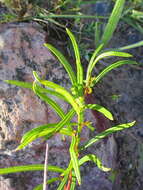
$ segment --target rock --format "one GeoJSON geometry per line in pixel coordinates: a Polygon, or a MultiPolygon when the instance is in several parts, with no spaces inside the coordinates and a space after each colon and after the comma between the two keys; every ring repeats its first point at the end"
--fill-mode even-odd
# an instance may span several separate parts
{"type": "MultiPolygon", "coordinates": [[[[50,107],[43,102],[31,91],[27,89],[23,89],[3,82],[3,80],[11,80],[9,79],[32,82],[33,80],[32,71],[35,70],[43,77],[50,80],[58,83],[69,88],[70,85],[68,77],[63,68],[43,45],[45,36],[45,33],[38,24],[32,23],[23,23],[1,24],[0,29],[0,85],[0,146],[0,167],[8,167],[17,165],[36,164],[44,163],[45,142],[41,141],[41,139],[35,141],[21,151],[14,151],[18,145],[24,133],[37,126],[49,123],[54,123],[59,121],[59,118],[50,107]]],[[[7,175],[1,178],[0,185],[7,188],[6,190],[18,190],[22,187],[27,190],[31,190],[37,184],[42,183],[43,172],[27,172],[25,173],[7,175]],[[23,182],[25,186],[22,186],[23,182]],[[18,178],[19,184],[17,181],[18,178]]],[[[61,136],[58,134],[48,141],[49,145],[49,164],[57,165],[63,167],[67,166],[69,158],[68,150],[69,146],[69,139],[65,142],[61,141],[61,136]]],[[[107,167],[114,167],[116,151],[115,150],[113,155],[113,150],[116,149],[116,144],[113,138],[111,136],[105,144],[101,143],[97,146],[97,144],[88,150],[93,153],[97,153],[107,167]],[[104,156],[100,154],[100,148],[103,149],[102,153],[104,156]]],[[[106,185],[111,187],[112,185],[110,181],[106,179],[108,174],[104,174],[95,166],[91,174],[95,176],[92,179],[94,184],[97,184],[97,179],[102,178],[102,182],[98,182],[106,185]]],[[[85,128],[82,135],[83,143],[89,139],[89,131],[85,128]]],[[[68,111],[68,105],[60,100],[55,99],[64,110],[68,111]]],[[[85,114],[89,121],[91,119],[96,124],[95,118],[91,114],[89,111],[85,114]]],[[[86,183],[86,187],[90,190],[90,182],[86,183]]],[[[52,185],[49,190],[56,189],[55,185],[52,185]]],[[[49,174],[49,178],[55,176],[53,173],[49,174]]],[[[85,173],[85,179],[86,181],[89,175],[85,173]]],[[[86,168],[82,171],[86,172],[86,168]]]]}
{"type": "Polygon", "coordinates": [[[15,139],[20,140],[23,128],[26,128],[26,123],[30,127],[30,123],[41,124],[47,123],[48,114],[46,106],[30,91],[26,89],[21,89],[11,85],[4,83],[3,80],[10,79],[29,81],[33,81],[32,74],[32,70],[37,70],[43,75],[45,75],[49,60],[54,59],[44,46],[43,48],[44,38],[44,34],[40,29],[37,25],[23,23],[18,25],[14,24],[7,24],[1,25],[0,31],[0,35],[3,42],[3,46],[1,43],[0,58],[0,91],[1,97],[0,101],[1,111],[1,128],[5,135],[5,140],[11,140],[15,139]],[[45,64],[47,65],[45,68],[45,64]]]}
{"type": "MultiPolygon", "coordinates": [[[[82,189],[87,190],[92,190],[92,189],[96,190],[100,189],[105,190],[112,190],[113,188],[113,184],[111,180],[110,182],[109,175],[110,177],[110,172],[101,172],[94,164],[91,166],[86,166],[83,173],[84,173],[83,180],[81,186],[77,189],[82,190],[82,189]]],[[[106,141],[102,141],[94,144],[92,148],[90,148],[90,153],[93,154],[93,153],[99,157],[102,162],[103,166],[114,169],[116,168],[117,150],[116,143],[113,136],[112,136],[107,139],[104,140],[106,141]]]]}
{"type": "MultiPolygon", "coordinates": [[[[0,114],[1,119],[0,122],[1,134],[0,132],[1,152],[0,150],[1,155],[0,164],[1,168],[10,166],[37,163],[43,163],[44,161],[45,143],[41,143],[41,141],[37,141],[32,144],[32,148],[21,151],[17,153],[13,152],[19,143],[24,133],[31,129],[40,125],[45,124],[49,122],[57,122],[59,119],[53,111],[43,102],[39,100],[32,91],[13,86],[3,82],[3,80],[11,79],[25,81],[29,82],[33,81],[32,72],[33,70],[37,70],[41,76],[46,76],[48,70],[55,72],[55,77],[57,73],[57,81],[61,76],[57,72],[61,67],[55,59],[43,45],[45,36],[45,32],[42,30],[38,24],[30,23],[24,23],[16,24],[5,24],[1,25],[0,30],[0,37],[1,41],[0,52],[0,114]],[[5,150],[9,150],[10,154],[9,157],[7,151],[5,154],[5,150]],[[7,162],[4,155],[8,156],[7,162]]],[[[42,182],[42,180],[36,183],[35,182],[35,177],[42,178],[41,172],[38,174],[32,174],[33,177],[29,180],[27,173],[23,179],[23,174],[18,175],[16,174],[8,176],[8,179],[11,179],[13,186],[9,187],[3,184],[3,186],[6,186],[9,190],[13,188],[16,189],[21,189],[19,185],[13,182],[16,180],[16,175],[22,181],[26,179],[26,184],[25,189],[31,189],[37,184],[42,182]]],[[[7,183],[7,179],[3,179],[3,183],[7,183]]],[[[58,139],[62,139],[59,136],[56,144],[58,144],[58,139]]],[[[66,108],[66,104],[62,104],[66,108]]],[[[65,76],[66,83],[67,81],[65,76]]]]}
{"type": "Polygon", "coordinates": [[[111,13],[113,7],[112,6],[112,2],[108,1],[102,1],[104,2],[97,1],[93,6],[92,8],[92,12],[97,15],[102,16],[106,16],[111,13]]]}
{"type": "MultiPolygon", "coordinates": [[[[118,168],[117,172],[120,173],[120,178],[119,180],[121,185],[120,189],[124,190],[128,189],[133,190],[141,190],[143,182],[141,173],[143,172],[141,151],[140,149],[142,145],[143,139],[143,130],[142,128],[143,118],[142,114],[143,110],[143,101],[142,94],[143,88],[142,79],[143,73],[142,64],[136,65],[125,65],[114,70],[107,74],[100,83],[96,86],[95,91],[96,92],[95,96],[97,100],[100,100],[104,106],[110,109],[113,114],[116,122],[112,125],[116,125],[120,123],[126,123],[131,121],[136,120],[135,126],[131,128],[118,133],[117,132],[116,138],[118,150],[118,158],[117,162],[118,168]],[[117,99],[112,99],[113,95],[117,95],[117,99]]],[[[131,42],[128,36],[132,36],[133,33],[138,34],[135,30],[121,24],[121,28],[119,27],[117,32],[114,35],[113,40],[111,40],[109,47],[119,47],[124,46],[131,43],[131,42]]],[[[128,50],[134,57],[133,59],[137,60],[138,63],[142,63],[142,52],[142,47],[134,49],[128,50]]],[[[117,61],[114,57],[113,59],[104,60],[99,66],[99,70],[101,70],[106,66],[117,61]]],[[[139,40],[143,39],[141,33],[139,38],[134,41],[139,40]]],[[[119,181],[114,188],[115,190],[119,185],[119,181]]],[[[135,39],[131,37],[133,41],[135,39]]]]}

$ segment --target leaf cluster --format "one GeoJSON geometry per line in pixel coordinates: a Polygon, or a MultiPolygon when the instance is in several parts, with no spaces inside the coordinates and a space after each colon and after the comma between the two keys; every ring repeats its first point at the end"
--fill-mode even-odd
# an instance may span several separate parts
{"type": "MultiPolygon", "coordinates": [[[[102,114],[107,118],[112,121],[113,117],[112,113],[106,108],[100,105],[96,104],[87,104],[85,100],[86,96],[92,93],[92,90],[95,85],[102,80],[105,75],[112,70],[122,65],[127,64],[136,64],[136,62],[131,60],[125,59],[132,57],[132,55],[124,52],[111,50],[107,51],[104,51],[104,48],[107,44],[111,38],[115,29],[123,8],[124,0],[117,0],[115,6],[107,24],[105,31],[102,37],[99,41],[97,49],[93,53],[90,59],[85,75],[81,59],[78,45],[74,35],[69,29],[65,29],[69,37],[74,50],[75,57],[76,73],[73,70],[73,69],[68,61],[62,53],[50,44],[44,44],[57,58],[63,66],[67,73],[71,82],[71,89],[69,90],[51,81],[46,80],[41,78],[36,71],[33,71],[34,81],[30,83],[26,82],[17,81],[11,80],[6,80],[7,83],[25,88],[31,89],[37,96],[51,106],[61,119],[59,123],[48,123],[48,124],[39,126],[29,131],[22,137],[21,142],[17,149],[18,150],[25,148],[30,143],[38,138],[43,138],[46,140],[51,138],[58,133],[60,134],[69,136],[70,142],[69,153],[70,157],[70,161],[68,167],[63,169],[56,166],[52,166],[48,165],[48,171],[52,171],[60,173],[59,177],[48,180],[47,183],[48,184],[58,181],[60,182],[57,190],[67,189],[68,190],[74,190],[77,184],[81,185],[81,178],[80,167],[86,162],[90,161],[95,163],[99,169],[105,172],[110,171],[111,169],[103,165],[100,159],[96,155],[92,154],[88,154],[82,157],[80,156],[82,151],[93,145],[97,141],[101,140],[107,136],[121,130],[131,127],[135,124],[135,121],[129,123],[121,124],[114,126],[110,128],[90,139],[81,146],[81,133],[84,127],[86,127],[90,130],[94,130],[91,121],[85,121],[85,111],[88,109],[96,110],[102,114]],[[93,70],[96,65],[101,59],[105,59],[112,56],[116,56],[126,58],[111,64],[102,70],[97,76],[93,76],[93,70]],[[71,108],[66,113],[57,102],[52,99],[51,95],[55,96],[69,104],[71,108]],[[77,118],[77,122],[73,124],[72,119],[76,114],[77,118]],[[115,18],[116,15],[117,21],[115,18]]],[[[26,166],[20,166],[0,169],[0,174],[4,174],[8,173],[28,171],[39,170],[43,170],[45,166],[41,165],[28,165],[26,166]]],[[[36,189],[42,189],[42,184],[34,188],[36,189]]]]}

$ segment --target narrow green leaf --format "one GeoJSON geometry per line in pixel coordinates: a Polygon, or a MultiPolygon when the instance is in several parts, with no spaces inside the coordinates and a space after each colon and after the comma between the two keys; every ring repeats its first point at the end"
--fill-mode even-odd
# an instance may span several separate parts
{"type": "MultiPolygon", "coordinates": [[[[79,19],[94,19],[97,18],[106,19],[108,18],[104,16],[92,15],[83,15],[85,14],[79,15],[73,15],[65,14],[67,15],[63,14],[64,15],[57,14],[59,15],[53,14],[49,14],[46,16],[42,14],[39,14],[41,15],[36,17],[32,17],[33,19],[36,18],[46,19],[49,20],[51,18],[61,18],[72,19],[70,18],[79,19]]],[[[61,25],[64,27],[66,26],[61,25]]],[[[29,18],[28,16],[27,20],[29,18]]],[[[54,19],[51,20],[54,21],[54,19]]],[[[26,20],[26,17],[25,18],[26,20]]]]}
{"type": "Polygon", "coordinates": [[[57,57],[60,62],[64,67],[68,74],[71,80],[72,85],[76,85],[77,81],[76,82],[76,77],[73,70],[71,66],[67,60],[63,55],[61,52],[60,52],[55,48],[51,45],[49,44],[44,44],[45,46],[46,47],[57,57]]]}
{"type": "Polygon", "coordinates": [[[58,132],[64,135],[71,136],[73,135],[73,131],[67,128],[63,128],[58,132]]]}
{"type": "MultiPolygon", "coordinates": [[[[3,175],[11,173],[23,172],[30,171],[43,171],[44,169],[44,165],[42,164],[35,164],[31,165],[27,165],[15,166],[7,168],[0,168],[0,175],[3,175]]],[[[56,166],[52,166],[48,165],[47,169],[48,171],[61,173],[65,170],[61,168],[56,166]]]]}
{"type": "Polygon", "coordinates": [[[37,89],[38,89],[40,93],[51,94],[49,95],[55,96],[65,101],[66,103],[67,101],[65,97],[58,93],[53,90],[47,89],[42,87],[38,85],[37,84],[37,89]]]}
{"type": "Polygon", "coordinates": [[[116,2],[114,6],[113,10],[109,18],[108,22],[106,26],[102,37],[101,42],[102,44],[103,42],[104,46],[106,46],[112,37],[113,33],[115,30],[120,19],[124,6],[125,0],[116,0],[116,2]]]}
{"type": "MultiPolygon", "coordinates": [[[[30,143],[38,138],[45,136],[52,133],[54,134],[54,132],[52,131],[56,130],[56,126],[58,126],[58,123],[53,123],[51,124],[47,124],[39,126],[31,130],[30,130],[26,133],[24,135],[21,140],[21,144],[17,147],[17,150],[19,150],[23,148],[29,144],[30,143]]],[[[68,128],[62,128],[59,132],[60,134],[69,135],[67,136],[72,136],[73,132],[73,131],[68,128]]]]}
{"type": "Polygon", "coordinates": [[[80,1],[79,4],[81,5],[94,4],[99,0],[92,0],[88,1],[90,0],[86,0],[84,1],[80,1]]]}
{"type": "Polygon", "coordinates": [[[128,57],[126,58],[132,57],[132,55],[128,53],[117,51],[109,51],[101,54],[94,60],[93,64],[94,66],[97,62],[98,61],[101,59],[108,57],[114,56],[119,57],[128,57]]]}
{"type": "Polygon", "coordinates": [[[68,126],[70,121],[75,114],[75,113],[74,109],[72,109],[65,115],[64,119],[61,120],[56,126],[51,133],[45,136],[46,139],[48,139],[52,136],[54,136],[52,135],[60,131],[63,127],[67,125],[68,126]]]}
{"type": "Polygon", "coordinates": [[[72,165],[72,161],[70,160],[69,164],[65,171],[60,175],[63,176],[64,176],[69,174],[73,167],[72,165]]]}
{"type": "MultiPolygon", "coordinates": [[[[47,184],[50,184],[56,181],[60,180],[60,178],[58,177],[54,177],[56,178],[52,178],[49,180],[47,180],[47,184]]],[[[33,190],[43,190],[43,184],[39,184],[41,185],[36,186],[33,190]]]]}
{"type": "Polygon", "coordinates": [[[129,45],[118,48],[116,49],[120,51],[120,50],[123,51],[121,50],[126,50],[138,47],[143,46],[143,41],[139,41],[139,42],[129,45]]]}
{"type": "Polygon", "coordinates": [[[76,185],[76,181],[72,181],[71,185],[70,190],[75,190],[76,185]]]}
{"type": "Polygon", "coordinates": [[[63,190],[63,189],[65,185],[68,180],[68,175],[65,175],[62,181],[57,189],[58,190],[63,190]]]}
{"type": "Polygon", "coordinates": [[[137,22],[133,22],[133,19],[131,17],[125,16],[122,18],[123,21],[127,23],[127,24],[131,26],[137,30],[142,34],[143,34],[143,29],[141,25],[137,22]]]}
{"type": "Polygon", "coordinates": [[[132,57],[132,55],[128,53],[121,52],[115,51],[110,51],[100,54],[94,61],[93,60],[89,66],[88,73],[88,78],[90,78],[91,74],[92,71],[96,64],[100,59],[104,59],[104,58],[113,56],[120,57],[132,57]]]}
{"type": "Polygon", "coordinates": [[[65,97],[68,102],[72,105],[74,109],[77,113],[77,115],[80,111],[80,109],[78,105],[75,101],[74,98],[69,92],[59,85],[54,83],[50,81],[45,80],[41,80],[38,75],[34,70],[33,73],[33,74],[36,80],[40,83],[48,87],[53,89],[60,94],[65,97]]]}
{"type": "Polygon", "coordinates": [[[82,86],[83,82],[83,69],[81,63],[79,49],[76,41],[74,36],[70,30],[66,28],[66,31],[70,38],[74,49],[76,59],[77,73],[77,80],[78,84],[81,84],[82,86]]]}
{"type": "Polygon", "coordinates": [[[52,90],[44,88],[37,84],[37,89],[38,89],[40,93],[51,94],[49,95],[55,96],[67,102],[67,99],[66,101],[65,97],[58,93],[52,90]]]}
{"type": "Polygon", "coordinates": [[[39,92],[39,90],[38,90],[36,82],[34,82],[33,85],[33,90],[39,97],[53,108],[58,115],[62,118],[64,118],[65,114],[61,107],[56,103],[57,102],[53,100],[46,95],[39,92]]]}
{"type": "Polygon", "coordinates": [[[138,11],[134,9],[132,11],[131,17],[135,19],[143,19],[143,12],[142,11],[138,11]]]}
{"type": "Polygon", "coordinates": [[[105,108],[100,105],[96,104],[87,104],[86,107],[88,109],[92,109],[98,111],[104,115],[106,117],[111,120],[113,120],[113,117],[110,111],[109,111],[105,108]]]}
{"type": "Polygon", "coordinates": [[[16,150],[18,150],[22,149],[30,143],[36,139],[44,136],[48,134],[54,133],[53,132],[55,125],[56,124],[45,124],[47,125],[42,125],[27,132],[23,137],[21,141],[21,143],[17,148],[16,150]]]}
{"type": "MultiPolygon", "coordinates": [[[[25,88],[31,89],[31,91],[33,87],[33,83],[28,82],[24,82],[15,80],[4,80],[5,82],[10,84],[25,88]]],[[[59,98],[65,100],[63,101],[67,101],[63,96],[56,92],[49,89],[46,89],[38,85],[37,86],[37,87],[40,92],[41,93],[45,93],[53,95],[59,97],[59,98]]]]}
{"type": "Polygon", "coordinates": [[[96,130],[95,129],[95,127],[93,127],[90,123],[86,125],[87,127],[88,128],[92,131],[96,130]]]}
{"type": "Polygon", "coordinates": [[[79,167],[78,160],[75,150],[76,142],[76,138],[74,134],[72,137],[72,139],[69,151],[70,152],[71,162],[74,169],[75,175],[77,179],[79,186],[81,183],[81,177],[79,167]]]}
{"type": "Polygon", "coordinates": [[[32,89],[32,83],[19,81],[15,80],[4,80],[4,82],[14,85],[25,88],[32,89]]]}
{"type": "Polygon", "coordinates": [[[51,106],[61,118],[64,118],[65,114],[61,107],[56,103],[57,102],[52,100],[52,99],[45,95],[38,92],[36,94],[43,100],[51,106]]]}
{"type": "Polygon", "coordinates": [[[39,138],[40,135],[39,134],[40,132],[46,130],[46,129],[51,130],[55,127],[56,127],[57,123],[48,123],[50,124],[41,125],[37,127],[30,130],[24,134],[21,140],[21,144],[22,143],[26,141],[32,142],[32,141],[36,139],[34,138],[39,138]]]}
{"type": "Polygon", "coordinates": [[[86,80],[89,80],[90,76],[90,74],[92,71],[92,65],[96,57],[103,47],[103,44],[102,44],[96,49],[95,50],[92,56],[88,65],[87,71],[86,80]]]}
{"type": "Polygon", "coordinates": [[[101,31],[99,27],[100,23],[96,21],[95,28],[95,45],[97,48],[100,44],[100,38],[101,32],[99,31],[101,31]]]}
{"type": "MultiPolygon", "coordinates": [[[[104,171],[109,171],[110,169],[111,168],[107,168],[103,166],[100,160],[101,159],[98,159],[96,155],[90,154],[85,156],[79,160],[79,166],[80,166],[86,162],[88,161],[92,161],[96,163],[96,164],[99,168],[100,169],[104,171]]],[[[61,175],[62,176],[68,175],[68,173],[72,170],[73,166],[72,167],[72,163],[71,161],[68,167],[61,175]]]]}
{"type": "Polygon", "coordinates": [[[70,121],[75,114],[75,112],[72,108],[65,116],[57,125],[55,130],[53,131],[58,132],[63,128],[63,126],[68,125],[70,121]]]}
{"type": "Polygon", "coordinates": [[[92,87],[97,83],[110,71],[122,65],[127,64],[137,64],[137,62],[129,60],[123,60],[116,62],[112,64],[107,67],[102,71],[101,72],[98,76],[97,74],[97,78],[96,76],[92,83],[92,87]]]}
{"type": "Polygon", "coordinates": [[[135,122],[134,120],[133,122],[124,124],[121,124],[108,129],[101,133],[97,135],[93,138],[88,141],[81,149],[82,150],[86,149],[87,148],[93,144],[94,143],[104,138],[110,134],[112,134],[118,131],[120,131],[124,129],[129,128],[133,126],[134,126],[135,122]]]}
{"type": "Polygon", "coordinates": [[[85,162],[90,161],[94,162],[97,166],[98,168],[105,172],[107,172],[111,170],[111,168],[108,168],[103,166],[101,161],[97,156],[92,154],[89,154],[83,157],[79,160],[79,164],[80,166],[85,163],[85,162]]]}
{"type": "Polygon", "coordinates": [[[72,171],[72,181],[71,185],[70,190],[75,190],[76,184],[76,178],[75,173],[76,172],[72,171]]]}

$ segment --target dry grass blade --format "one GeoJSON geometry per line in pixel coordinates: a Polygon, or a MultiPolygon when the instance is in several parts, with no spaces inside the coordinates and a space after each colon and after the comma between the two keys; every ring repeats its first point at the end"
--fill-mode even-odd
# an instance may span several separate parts
{"type": "Polygon", "coordinates": [[[48,152],[49,146],[48,148],[48,143],[46,143],[46,149],[45,158],[44,171],[44,175],[43,186],[43,190],[46,190],[47,188],[46,189],[47,185],[47,172],[48,158],[48,152]]]}

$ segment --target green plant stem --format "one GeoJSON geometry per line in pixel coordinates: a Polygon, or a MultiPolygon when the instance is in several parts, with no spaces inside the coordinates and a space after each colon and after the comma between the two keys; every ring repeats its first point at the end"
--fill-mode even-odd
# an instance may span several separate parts
{"type": "MultiPolygon", "coordinates": [[[[54,23],[60,26],[65,28],[65,26],[59,23],[52,19],[56,18],[60,18],[73,19],[73,18],[76,19],[102,19],[107,20],[108,18],[109,17],[94,15],[95,16],[89,15],[62,15],[50,14],[48,15],[44,15],[32,16],[28,16],[19,18],[19,17],[11,19],[8,21],[6,21],[7,22],[17,22],[24,21],[35,20],[35,21],[39,19],[39,21],[44,22],[44,19],[46,19],[45,21],[46,23],[46,20],[50,20],[49,21],[54,23]]],[[[0,23],[5,23],[5,22],[5,20],[1,20],[0,23]]]]}
{"type": "Polygon", "coordinates": [[[50,14],[46,16],[44,15],[40,15],[33,18],[41,18],[42,19],[47,18],[45,19],[52,18],[64,18],[69,19],[73,18],[78,19],[76,18],[85,19],[94,19],[96,18],[100,19],[98,18],[103,19],[108,19],[108,17],[95,15],[62,15],[50,14]]]}
{"type": "Polygon", "coordinates": [[[78,115],[78,134],[80,137],[81,130],[82,132],[82,127],[84,120],[84,112],[82,110],[78,115]]]}
{"type": "MultiPolygon", "coordinates": [[[[84,111],[81,111],[79,115],[78,113],[78,119],[77,117],[78,123],[78,127],[76,133],[77,140],[76,145],[74,148],[76,152],[76,155],[79,155],[78,148],[80,141],[80,136],[82,129],[84,118],[84,111]]],[[[65,175],[69,175],[70,173],[71,171],[72,173],[73,164],[72,166],[72,162],[70,159],[69,165],[66,171],[67,172],[63,172],[64,177],[65,175]]]]}
{"type": "MultiPolygon", "coordinates": [[[[84,120],[84,112],[83,111],[79,113],[81,114],[78,115],[78,127],[77,131],[78,129],[77,133],[78,131],[77,135],[77,139],[76,150],[78,151],[78,149],[80,142],[81,134],[84,120]]],[[[76,153],[78,154],[79,152],[76,153]]]]}

